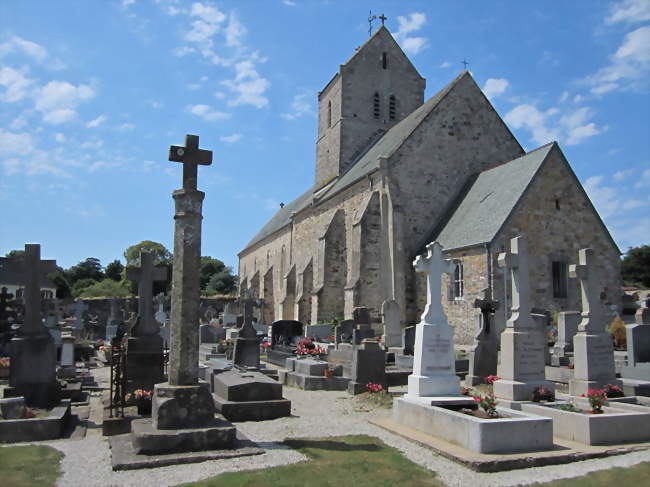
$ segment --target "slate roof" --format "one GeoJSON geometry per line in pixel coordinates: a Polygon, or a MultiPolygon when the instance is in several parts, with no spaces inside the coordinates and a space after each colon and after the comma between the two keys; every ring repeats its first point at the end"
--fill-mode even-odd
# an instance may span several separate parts
{"type": "Polygon", "coordinates": [[[445,250],[450,250],[479,245],[491,242],[502,227],[527,189],[545,160],[556,143],[554,142],[543,146],[520,157],[478,174],[459,197],[445,218],[426,242],[437,240],[445,250]]]}
{"type": "MultiPolygon", "coordinates": [[[[395,125],[358,157],[348,170],[323,189],[316,191],[318,200],[316,204],[332,197],[379,168],[379,156],[390,157],[403,144],[422,122],[437,106],[444,97],[465,76],[470,76],[466,70],[435,95],[401,121],[395,125]]],[[[313,200],[314,186],[306,192],[278,211],[246,246],[239,254],[289,224],[293,212],[297,213],[311,204],[313,200]]]]}

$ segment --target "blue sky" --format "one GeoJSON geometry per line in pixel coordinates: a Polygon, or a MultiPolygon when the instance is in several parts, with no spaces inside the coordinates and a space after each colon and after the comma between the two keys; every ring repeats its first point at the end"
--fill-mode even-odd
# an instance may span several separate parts
{"type": "Polygon", "coordinates": [[[262,1],[84,0],[2,0],[0,8],[0,256],[27,243],[41,243],[43,258],[53,258],[66,268],[88,257],[98,257],[104,265],[121,256],[127,247],[146,239],[161,242],[172,250],[173,210],[171,191],[181,186],[181,166],[167,161],[168,145],[183,143],[185,133],[199,134],[201,147],[214,151],[212,166],[199,168],[199,188],[205,191],[202,254],[217,257],[237,269],[237,254],[283,202],[289,202],[313,183],[316,131],[316,96],[338,69],[368,37],[368,11],[388,16],[386,24],[427,82],[426,99],[458,75],[466,58],[472,74],[527,151],[557,139],[621,249],[650,243],[650,82],[650,0],[595,1],[371,1],[266,0],[262,1]]]}

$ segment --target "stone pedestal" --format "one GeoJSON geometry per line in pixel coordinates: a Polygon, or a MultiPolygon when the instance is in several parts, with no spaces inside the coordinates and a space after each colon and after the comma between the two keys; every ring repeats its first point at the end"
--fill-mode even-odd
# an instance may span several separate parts
{"type": "Polygon", "coordinates": [[[158,335],[150,335],[139,337],[130,337],[127,342],[126,365],[126,377],[128,384],[127,388],[130,392],[136,389],[142,389],[150,391],[154,389],[154,385],[164,381],[164,363],[162,338],[158,335]]]}
{"type": "Polygon", "coordinates": [[[586,394],[589,389],[601,389],[607,384],[623,387],[622,381],[618,380],[615,372],[612,340],[610,333],[594,333],[580,332],[574,336],[574,378],[569,383],[570,395],[575,396],[586,394]]]}
{"type": "Polygon", "coordinates": [[[425,323],[419,323],[416,328],[414,365],[413,374],[408,377],[408,392],[405,397],[440,396],[457,396],[460,392],[460,381],[455,372],[455,364],[453,344],[453,328],[447,324],[436,325],[425,323]]]}
{"type": "Polygon", "coordinates": [[[60,386],[56,378],[56,347],[47,330],[43,336],[18,337],[11,340],[10,351],[11,365],[10,370],[9,387],[5,391],[5,397],[12,397],[23,396],[28,406],[35,407],[50,408],[59,403],[60,399],[60,386]]]}
{"type": "Polygon", "coordinates": [[[214,417],[214,402],[207,383],[188,386],[172,386],[167,383],[155,384],[152,406],[152,422],[155,429],[167,430],[172,429],[200,428],[210,423],[214,417]]]}

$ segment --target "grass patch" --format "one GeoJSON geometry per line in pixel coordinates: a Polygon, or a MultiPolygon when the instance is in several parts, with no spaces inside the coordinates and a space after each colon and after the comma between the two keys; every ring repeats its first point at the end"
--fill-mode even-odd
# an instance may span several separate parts
{"type": "Polygon", "coordinates": [[[617,467],[590,473],[581,477],[570,479],[561,480],[545,483],[532,484],[537,487],[609,487],[618,485],[620,486],[647,485],[647,480],[650,475],[650,462],[644,462],[631,467],[617,467]]]}
{"type": "Polygon", "coordinates": [[[60,472],[60,464],[63,454],[56,449],[46,446],[17,446],[13,447],[0,447],[0,484],[15,487],[47,487],[54,486],[60,472]]]}
{"type": "Polygon", "coordinates": [[[397,450],[384,444],[381,440],[368,436],[353,436],[307,439],[287,439],[284,444],[299,451],[308,457],[310,461],[289,465],[247,472],[227,473],[198,482],[182,485],[200,487],[220,486],[237,487],[265,487],[272,486],[295,487],[329,487],[338,487],[350,485],[357,487],[392,487],[396,485],[444,487],[443,483],[436,479],[435,474],[415,464],[406,458],[397,450]]]}

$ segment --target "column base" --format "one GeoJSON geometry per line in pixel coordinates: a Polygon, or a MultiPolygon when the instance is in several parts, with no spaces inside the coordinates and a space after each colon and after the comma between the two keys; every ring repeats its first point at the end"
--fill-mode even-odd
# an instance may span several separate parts
{"type": "Polygon", "coordinates": [[[455,375],[431,376],[418,376],[413,374],[408,376],[408,388],[407,397],[420,397],[443,396],[458,396],[460,393],[460,379],[455,375]]]}
{"type": "Polygon", "coordinates": [[[579,380],[573,379],[569,381],[569,394],[572,396],[580,396],[584,394],[586,396],[589,390],[596,389],[603,389],[605,385],[609,384],[620,387],[623,390],[623,383],[620,379],[598,380],[594,380],[590,381],[586,380],[579,380]]]}
{"type": "Polygon", "coordinates": [[[189,429],[204,428],[213,422],[215,415],[215,404],[207,383],[204,382],[198,385],[184,386],[172,386],[167,383],[156,384],[154,388],[154,395],[152,401],[152,421],[154,429],[163,430],[189,429]]]}
{"type": "Polygon", "coordinates": [[[539,380],[523,382],[511,380],[499,379],[493,383],[493,392],[496,397],[516,401],[525,401],[530,400],[530,397],[536,387],[542,387],[554,393],[555,389],[554,383],[544,380],[539,380]]]}

